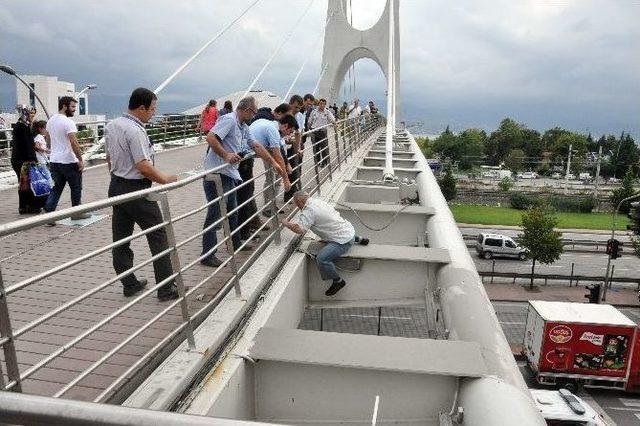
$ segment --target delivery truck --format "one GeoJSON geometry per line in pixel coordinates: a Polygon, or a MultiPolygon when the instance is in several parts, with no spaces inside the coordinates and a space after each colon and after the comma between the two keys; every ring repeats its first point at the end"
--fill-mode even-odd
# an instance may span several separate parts
{"type": "Polygon", "coordinates": [[[523,354],[538,383],[563,387],[575,392],[581,387],[613,388],[633,392],[640,392],[640,339],[637,325],[612,305],[542,301],[529,301],[523,344],[523,354]]]}

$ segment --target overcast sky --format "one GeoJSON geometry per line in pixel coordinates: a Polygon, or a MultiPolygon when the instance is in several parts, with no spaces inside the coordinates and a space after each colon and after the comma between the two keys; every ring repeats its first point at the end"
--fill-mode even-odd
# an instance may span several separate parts
{"type": "MultiPolygon", "coordinates": [[[[491,130],[507,115],[540,131],[555,126],[597,134],[629,131],[638,139],[640,132],[640,0],[479,0],[475,1],[423,0],[400,0],[401,44],[401,89],[403,116],[407,121],[422,123],[418,132],[439,133],[448,123],[455,130],[473,126],[491,130]]],[[[97,83],[90,100],[93,113],[117,114],[124,107],[131,89],[138,86],[156,87],[189,56],[249,4],[250,0],[169,1],[165,0],[76,0],[56,1],[4,1],[0,8],[0,62],[8,63],[21,73],[54,75],[77,84],[97,83]]],[[[245,89],[311,0],[262,0],[238,24],[213,45],[160,95],[160,111],[175,112],[203,103],[206,99],[245,89]]],[[[306,55],[311,57],[295,89],[301,93],[312,91],[320,71],[321,49],[313,50],[314,42],[321,33],[326,13],[326,0],[315,0],[292,39],[256,86],[284,95],[306,55]]],[[[355,64],[356,92],[361,99],[373,99],[384,107],[385,79],[375,63],[364,60],[355,64]]],[[[352,0],[355,26],[371,26],[381,11],[385,0],[352,0]]],[[[15,81],[7,75],[0,75],[0,109],[9,110],[15,102],[15,81]]]]}

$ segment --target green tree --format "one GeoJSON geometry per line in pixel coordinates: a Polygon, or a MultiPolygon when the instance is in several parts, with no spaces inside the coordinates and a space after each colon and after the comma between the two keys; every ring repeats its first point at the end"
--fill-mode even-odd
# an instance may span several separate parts
{"type": "Polygon", "coordinates": [[[458,151],[461,157],[456,160],[459,161],[459,167],[464,170],[469,170],[475,165],[481,163],[487,139],[487,135],[485,131],[480,129],[472,128],[465,130],[459,134],[456,142],[459,146],[458,151]]]}
{"type": "Polygon", "coordinates": [[[523,164],[525,153],[522,149],[514,149],[509,152],[504,160],[505,167],[513,172],[517,172],[523,169],[523,164]]]}
{"type": "Polygon", "coordinates": [[[447,169],[444,174],[444,175],[441,179],[437,180],[443,195],[447,201],[453,200],[457,194],[457,182],[450,169],[447,169]]]}
{"type": "Polygon", "coordinates": [[[432,158],[433,156],[433,145],[431,141],[430,141],[428,137],[416,137],[416,142],[420,148],[425,158],[432,158]]]}
{"type": "Polygon", "coordinates": [[[504,192],[508,192],[514,185],[514,182],[510,178],[505,176],[498,184],[499,188],[504,192]]]}
{"type": "Polygon", "coordinates": [[[563,252],[563,247],[561,233],[554,230],[558,221],[552,210],[546,205],[539,204],[535,206],[526,213],[522,215],[522,232],[517,238],[519,244],[527,250],[527,258],[532,259],[530,289],[533,289],[533,276],[535,269],[536,261],[545,264],[550,264],[558,260],[563,252]]]}
{"type": "Polygon", "coordinates": [[[501,122],[497,130],[491,133],[487,142],[485,153],[488,157],[490,164],[495,165],[499,165],[505,158],[511,149],[522,148],[524,144],[524,140],[522,130],[524,126],[522,126],[510,118],[504,118],[501,122]]]}
{"type": "Polygon", "coordinates": [[[569,132],[565,132],[559,136],[550,147],[550,151],[552,152],[554,160],[559,161],[557,162],[564,161],[568,158],[569,147],[572,147],[572,163],[574,160],[579,161],[584,158],[587,151],[587,137],[581,134],[569,132]]]}
{"type": "MultiPolygon", "coordinates": [[[[613,189],[610,199],[615,209],[619,203],[625,198],[629,197],[635,193],[634,186],[634,175],[633,171],[631,167],[629,167],[623,179],[622,184],[619,188],[613,189]]],[[[626,202],[621,205],[620,210],[621,212],[625,213],[629,212],[630,205],[629,202],[626,202]]]]}
{"type": "Polygon", "coordinates": [[[555,128],[545,131],[541,138],[541,141],[544,151],[550,151],[552,146],[555,145],[556,141],[560,136],[572,133],[568,131],[559,127],[555,127],[555,128]]]}
{"type": "Polygon", "coordinates": [[[635,173],[638,169],[638,162],[639,158],[638,149],[633,138],[628,134],[623,133],[618,142],[619,145],[616,150],[616,155],[614,160],[616,168],[615,173],[616,176],[620,176],[630,168],[632,168],[635,173]]]}

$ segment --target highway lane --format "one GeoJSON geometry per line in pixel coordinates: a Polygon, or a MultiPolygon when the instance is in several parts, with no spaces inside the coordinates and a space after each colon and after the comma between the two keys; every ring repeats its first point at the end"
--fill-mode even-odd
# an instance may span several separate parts
{"type": "MultiPolygon", "coordinates": [[[[619,391],[599,389],[587,389],[583,392],[587,397],[587,402],[592,398],[598,405],[593,407],[598,411],[598,406],[619,426],[640,425],[640,396],[619,391]]],[[[492,302],[500,323],[510,344],[521,344],[523,340],[526,318],[527,302],[492,302]]],[[[520,369],[529,387],[536,387],[548,389],[548,387],[542,387],[536,383],[530,371],[524,362],[519,362],[520,369]]],[[[619,308],[623,313],[640,325],[640,308],[619,308]]]]}
{"type": "MultiPolygon", "coordinates": [[[[575,275],[583,275],[604,276],[606,271],[607,256],[603,251],[591,253],[568,251],[563,253],[558,261],[550,265],[536,264],[536,272],[554,274],[571,274],[572,263],[575,275]]],[[[631,249],[627,246],[621,257],[611,261],[614,268],[614,276],[635,278],[640,277],[640,259],[630,253],[631,249]]],[[[505,272],[518,272],[525,273],[531,271],[531,260],[521,261],[513,259],[501,259],[495,259],[496,265],[496,271],[505,272]]],[[[482,232],[497,233],[514,237],[520,232],[516,230],[508,230],[465,228],[460,229],[465,234],[475,234],[482,232]]],[[[476,252],[474,247],[469,247],[470,252],[479,271],[491,271],[493,260],[486,260],[479,257],[476,252]]],[[[595,241],[605,241],[609,236],[597,234],[567,234],[563,235],[566,238],[583,239],[595,241]]]]}

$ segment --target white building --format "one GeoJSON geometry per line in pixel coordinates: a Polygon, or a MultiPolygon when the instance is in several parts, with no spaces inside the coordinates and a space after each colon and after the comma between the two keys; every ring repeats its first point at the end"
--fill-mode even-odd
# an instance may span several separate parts
{"type": "MultiPolygon", "coordinates": [[[[57,76],[31,75],[20,75],[33,89],[38,95],[51,115],[58,111],[58,99],[64,96],[71,96],[78,100],[78,107],[75,115],[72,120],[79,124],[97,121],[104,121],[106,116],[102,115],[89,114],[89,92],[87,91],[78,98],[78,94],[74,83],[67,82],[58,80],[57,76]]],[[[17,104],[25,104],[35,106],[38,111],[35,119],[47,119],[40,104],[35,97],[21,82],[16,79],[16,94],[17,104]]]]}

